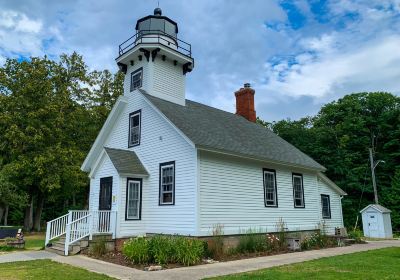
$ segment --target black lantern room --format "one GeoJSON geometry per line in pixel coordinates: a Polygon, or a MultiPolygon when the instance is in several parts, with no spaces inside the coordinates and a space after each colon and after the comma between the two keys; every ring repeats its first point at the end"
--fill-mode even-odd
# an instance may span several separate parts
{"type": "Polygon", "coordinates": [[[175,39],[177,38],[178,28],[177,23],[172,20],[168,17],[162,16],[162,11],[159,7],[154,10],[154,15],[150,15],[142,18],[138,20],[136,26],[137,34],[137,38],[140,38],[145,35],[152,34],[158,34],[167,36],[175,39]]]}

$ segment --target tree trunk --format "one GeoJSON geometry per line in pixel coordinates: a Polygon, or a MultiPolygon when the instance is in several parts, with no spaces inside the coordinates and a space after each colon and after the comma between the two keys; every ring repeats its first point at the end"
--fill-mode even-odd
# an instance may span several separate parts
{"type": "Polygon", "coordinates": [[[9,209],[9,205],[6,205],[5,207],[4,222],[4,226],[7,226],[8,224],[8,217],[9,209]]]}
{"type": "Polygon", "coordinates": [[[0,225],[2,220],[2,219],[4,211],[4,209],[1,205],[0,208],[0,225]]]}
{"type": "Polygon", "coordinates": [[[30,202],[25,209],[24,224],[24,230],[29,232],[30,230],[31,232],[33,221],[33,197],[32,197],[30,202]]]}
{"type": "Polygon", "coordinates": [[[72,205],[74,208],[75,210],[76,204],[76,197],[75,192],[72,196],[72,205]]]}
{"type": "Polygon", "coordinates": [[[37,205],[34,217],[34,226],[33,224],[34,230],[35,230],[39,232],[41,229],[41,217],[43,209],[44,199],[44,197],[42,193],[39,193],[38,196],[37,201],[37,205]]]}

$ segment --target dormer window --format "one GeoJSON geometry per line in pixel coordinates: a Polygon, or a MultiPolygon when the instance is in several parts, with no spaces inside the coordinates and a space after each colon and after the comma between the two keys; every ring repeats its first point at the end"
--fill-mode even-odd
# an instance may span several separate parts
{"type": "Polygon", "coordinates": [[[139,110],[134,112],[129,115],[129,132],[128,147],[132,147],[140,145],[141,124],[141,110],[139,110]]]}
{"type": "Polygon", "coordinates": [[[131,73],[131,80],[130,91],[134,91],[134,90],[142,87],[143,72],[143,68],[139,68],[131,73]]]}

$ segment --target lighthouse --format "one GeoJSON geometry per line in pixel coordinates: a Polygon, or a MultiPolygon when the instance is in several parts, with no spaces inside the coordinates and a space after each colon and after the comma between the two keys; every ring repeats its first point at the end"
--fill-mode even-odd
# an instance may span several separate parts
{"type": "Polygon", "coordinates": [[[178,24],[168,17],[162,15],[162,9],[156,8],[153,15],[149,15],[142,18],[137,21],[134,35],[119,45],[119,56],[115,59],[120,70],[125,74],[124,87],[124,95],[134,94],[135,90],[141,89],[146,91],[149,94],[181,105],[185,105],[185,78],[187,73],[191,72],[194,67],[194,61],[190,44],[178,38],[178,24]]]}

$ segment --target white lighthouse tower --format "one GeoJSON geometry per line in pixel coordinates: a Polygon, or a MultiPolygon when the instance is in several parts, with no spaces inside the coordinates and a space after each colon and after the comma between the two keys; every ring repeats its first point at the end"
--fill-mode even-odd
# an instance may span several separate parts
{"type": "Polygon", "coordinates": [[[178,24],[166,16],[163,16],[160,8],[156,8],[153,15],[146,16],[138,20],[136,26],[136,34],[124,42],[119,47],[119,55],[116,61],[121,71],[125,73],[124,94],[126,95],[137,89],[143,89],[149,94],[181,105],[185,105],[185,75],[192,70],[194,66],[194,60],[192,57],[191,45],[179,39],[178,38],[178,24]]]}

